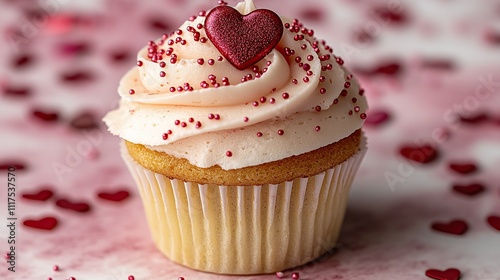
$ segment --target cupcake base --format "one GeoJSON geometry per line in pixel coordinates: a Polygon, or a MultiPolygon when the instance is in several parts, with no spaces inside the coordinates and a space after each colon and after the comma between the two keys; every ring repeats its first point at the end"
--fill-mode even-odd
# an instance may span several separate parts
{"type": "Polygon", "coordinates": [[[174,262],[198,270],[223,274],[255,274],[276,272],[304,264],[319,257],[334,247],[337,241],[344,215],[349,191],[352,181],[366,151],[365,143],[362,141],[359,151],[345,161],[319,174],[305,178],[299,178],[278,184],[267,184],[255,186],[223,186],[185,182],[167,177],[149,170],[134,161],[123,144],[121,149],[122,155],[138,186],[154,241],[161,252],[174,262]]]}

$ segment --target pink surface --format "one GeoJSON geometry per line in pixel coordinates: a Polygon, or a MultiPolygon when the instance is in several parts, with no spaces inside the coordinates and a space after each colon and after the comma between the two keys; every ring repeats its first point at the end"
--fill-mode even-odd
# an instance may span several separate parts
{"type": "MultiPolygon", "coordinates": [[[[440,275],[432,269],[458,268],[464,279],[500,279],[498,264],[500,257],[500,114],[500,2],[491,0],[478,3],[467,1],[364,1],[323,0],[311,2],[287,1],[257,1],[258,6],[303,19],[320,38],[324,38],[358,75],[371,105],[365,130],[369,140],[369,151],[354,184],[338,249],[312,263],[296,269],[302,279],[430,279],[425,274],[440,275]],[[426,144],[436,149],[437,157],[428,159],[427,149],[401,153],[402,148],[418,148],[426,144]],[[466,224],[466,230],[454,228],[453,219],[466,224]],[[468,168],[463,164],[473,164],[477,169],[468,168]],[[479,192],[472,184],[481,184],[479,192]]],[[[149,235],[140,199],[131,178],[119,156],[118,139],[108,134],[99,119],[119,101],[116,89],[119,78],[135,63],[135,52],[148,41],[172,30],[198,11],[213,6],[217,2],[183,1],[58,1],[34,2],[2,0],[0,4],[0,131],[0,166],[16,163],[16,273],[9,272],[5,260],[0,267],[1,279],[107,279],[126,279],[131,274],[137,279],[264,279],[276,279],[275,275],[243,277],[221,276],[196,272],[172,263],[157,251],[149,235]]],[[[7,225],[7,172],[2,168],[0,176],[2,182],[0,210],[7,225]]],[[[8,227],[0,228],[0,249],[3,255],[8,252],[8,227]]],[[[284,274],[291,280],[291,271],[284,274]]]]}

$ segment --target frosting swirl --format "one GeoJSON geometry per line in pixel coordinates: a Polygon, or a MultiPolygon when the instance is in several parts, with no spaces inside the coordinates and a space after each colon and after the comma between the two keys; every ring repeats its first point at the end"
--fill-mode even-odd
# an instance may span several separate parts
{"type": "MultiPolygon", "coordinates": [[[[362,126],[367,105],[357,83],[341,65],[342,61],[331,55],[331,50],[325,43],[316,40],[312,31],[304,28],[298,20],[282,19],[285,29],[280,42],[263,60],[244,70],[238,70],[222,57],[214,45],[207,39],[203,26],[205,16],[199,16],[193,21],[187,21],[174,33],[146,46],[138,54],[139,67],[134,67],[122,78],[118,90],[122,100],[118,109],[108,113],[104,119],[111,133],[133,143],[145,145],[149,148],[187,159],[194,165],[204,168],[217,165],[224,169],[240,168],[277,160],[311,151],[346,137],[362,126]]],[[[242,14],[247,14],[255,10],[253,3],[249,1],[238,4],[235,8],[242,14]]]]}

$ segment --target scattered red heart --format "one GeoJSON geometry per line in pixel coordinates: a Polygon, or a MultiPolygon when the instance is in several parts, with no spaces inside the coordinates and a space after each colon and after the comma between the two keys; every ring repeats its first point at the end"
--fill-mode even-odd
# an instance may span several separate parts
{"type": "Polygon", "coordinates": [[[466,175],[474,172],[477,171],[477,166],[473,163],[450,163],[449,168],[454,171],[460,174],[466,175]]]}
{"type": "Polygon", "coordinates": [[[422,146],[403,146],[400,150],[400,154],[404,157],[410,160],[420,163],[424,164],[432,162],[438,157],[438,150],[430,145],[424,145],[422,146]]]}
{"type": "Polygon", "coordinates": [[[454,220],[448,223],[442,223],[436,222],[431,225],[432,229],[445,233],[457,235],[462,235],[466,233],[468,229],[468,226],[466,222],[462,220],[454,220]]]}
{"type": "Polygon", "coordinates": [[[102,199],[111,201],[118,202],[122,201],[126,199],[130,196],[129,192],[125,190],[119,190],[121,191],[111,192],[102,192],[98,193],[98,197],[102,199]]]}
{"type": "Polygon", "coordinates": [[[61,208],[71,210],[78,212],[88,212],[90,209],[90,205],[84,202],[74,202],[64,199],[60,199],[56,201],[56,205],[61,208]]]}
{"type": "Polygon", "coordinates": [[[26,199],[33,200],[41,201],[45,201],[49,199],[53,196],[53,192],[49,189],[43,189],[35,193],[26,193],[22,194],[22,197],[26,199]]]}
{"type": "Polygon", "coordinates": [[[47,217],[37,220],[25,220],[23,223],[25,226],[38,229],[45,230],[50,230],[54,229],[57,225],[58,224],[58,220],[56,218],[52,217],[47,217]]]}
{"type": "Polygon", "coordinates": [[[500,231],[500,216],[494,216],[492,215],[487,218],[487,220],[488,224],[498,231],[500,231]]]}
{"type": "Polygon", "coordinates": [[[456,280],[460,279],[461,275],[461,273],[458,269],[454,268],[450,268],[443,271],[436,269],[428,269],[425,274],[429,277],[434,279],[441,280],[456,280]]]}
{"type": "Polygon", "coordinates": [[[453,189],[455,192],[470,196],[473,196],[478,194],[484,191],[486,189],[485,188],[482,184],[478,183],[472,183],[474,184],[464,185],[453,185],[453,189]]]}

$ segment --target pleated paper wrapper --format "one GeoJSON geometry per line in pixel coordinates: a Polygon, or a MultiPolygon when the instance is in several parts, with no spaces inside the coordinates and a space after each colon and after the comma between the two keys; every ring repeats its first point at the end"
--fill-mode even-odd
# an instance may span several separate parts
{"type": "Polygon", "coordinates": [[[310,262],[327,252],[336,245],[344,215],[350,187],[366,150],[365,142],[363,140],[359,151],[341,164],[314,176],[287,181],[279,184],[270,184],[254,186],[225,186],[201,184],[171,179],[144,168],[133,160],[122,143],[121,150],[122,156],[135,180],[139,190],[152,236],[159,250],[171,260],[186,267],[203,271],[224,274],[252,274],[271,273],[288,269],[310,262]]]}

